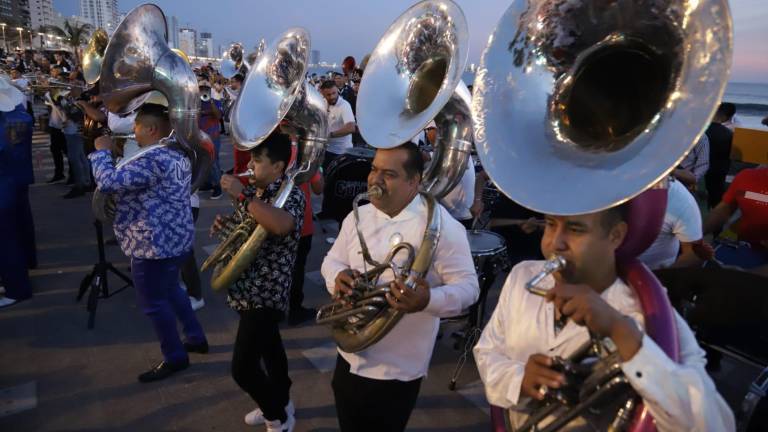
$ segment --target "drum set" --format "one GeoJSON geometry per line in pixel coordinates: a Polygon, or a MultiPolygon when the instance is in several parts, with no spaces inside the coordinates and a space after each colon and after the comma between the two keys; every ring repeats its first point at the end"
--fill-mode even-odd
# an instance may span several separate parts
{"type": "Polygon", "coordinates": [[[449,385],[449,390],[456,390],[457,381],[482,331],[485,313],[485,306],[489,290],[500,273],[505,273],[511,268],[507,252],[506,242],[502,236],[490,231],[474,229],[466,232],[474,265],[478,278],[480,293],[477,301],[460,315],[443,319],[442,322],[464,322],[462,328],[451,335],[456,339],[453,349],[461,349],[461,353],[454,368],[449,385]]]}

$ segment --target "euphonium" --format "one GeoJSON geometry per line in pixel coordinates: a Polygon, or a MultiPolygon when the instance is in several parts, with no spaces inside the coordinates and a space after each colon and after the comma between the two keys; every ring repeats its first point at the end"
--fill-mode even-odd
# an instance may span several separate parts
{"type": "MultiPolygon", "coordinates": [[[[633,212],[645,209],[654,214],[642,222],[659,226],[665,210],[650,188],[677,166],[706,128],[722,96],[730,68],[732,44],[730,14],[726,0],[646,0],[618,1],[516,0],[504,14],[486,45],[476,77],[472,105],[477,152],[488,175],[507,196],[524,206],[545,214],[574,215],[595,212],[627,202],[633,212]]],[[[552,393],[545,403],[534,405],[528,423],[518,430],[552,431],[560,429],[576,417],[597,417],[604,422],[595,430],[653,430],[652,418],[621,372],[617,358],[598,340],[558,364],[576,384],[552,393]]],[[[655,239],[650,228],[629,220],[628,237],[617,253],[618,273],[635,290],[644,312],[646,333],[674,360],[678,357],[676,331],[671,306],[657,279],[634,258],[655,239]]],[[[545,272],[565,264],[554,256],[545,272]]],[[[502,415],[494,408],[491,413],[497,426],[502,415]]],[[[531,280],[529,290],[542,294],[531,280]]]]}
{"type": "MultiPolygon", "coordinates": [[[[258,63],[251,67],[236,101],[231,116],[232,132],[235,145],[242,150],[249,150],[256,147],[277,127],[298,138],[299,144],[297,163],[286,172],[287,179],[283,182],[272,204],[280,209],[285,203],[294,185],[309,180],[318,168],[324,152],[328,133],[328,125],[325,101],[315,88],[306,84],[305,78],[310,49],[309,34],[302,28],[293,28],[278,37],[264,52],[258,63]]],[[[251,265],[268,233],[246,213],[242,214],[238,211],[233,218],[236,226],[204,263],[201,270],[214,267],[211,284],[214,291],[229,287],[251,265]]]]}
{"type": "MultiPolygon", "coordinates": [[[[407,243],[395,244],[386,260],[380,263],[370,256],[359,228],[355,210],[355,220],[365,262],[374,268],[356,280],[355,295],[322,307],[318,312],[317,323],[331,324],[333,337],[341,350],[348,352],[360,351],[379,341],[399,322],[404,313],[390,308],[384,296],[388,288],[378,284],[378,278],[385,270],[392,270],[394,277],[403,277],[408,288],[414,288],[416,279],[425,276],[431,264],[440,234],[441,225],[439,205],[436,200],[449,192],[459,181],[467,164],[471,148],[472,130],[469,92],[461,80],[467,58],[468,35],[466,19],[459,6],[449,0],[429,0],[420,2],[409,9],[392,24],[380,41],[369,60],[362,80],[357,107],[358,126],[366,141],[377,148],[392,148],[408,141],[434,119],[438,127],[438,140],[432,162],[424,173],[421,188],[428,207],[427,225],[422,242],[418,249],[407,243]],[[392,259],[403,250],[408,253],[405,265],[396,266],[392,259]]],[[[354,202],[355,209],[358,201],[367,196],[361,195],[354,202]]],[[[377,193],[375,188],[368,194],[377,193]]]]}

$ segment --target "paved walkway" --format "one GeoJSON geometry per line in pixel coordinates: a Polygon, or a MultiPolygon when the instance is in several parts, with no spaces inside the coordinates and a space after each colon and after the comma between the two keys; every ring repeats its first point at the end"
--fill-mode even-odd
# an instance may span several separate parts
{"type": "MultiPolygon", "coordinates": [[[[211,342],[211,354],[191,356],[192,368],[163,382],[139,385],[135,376],[154,365],[161,357],[150,323],[136,307],[133,289],[99,302],[94,330],[86,330],[87,315],[84,302],[74,302],[80,283],[98,257],[90,207],[90,196],[67,201],[60,197],[68,190],[63,184],[45,185],[53,170],[46,134],[35,133],[33,151],[37,182],[30,191],[37,232],[39,268],[31,272],[35,298],[0,313],[0,431],[86,431],[119,430],[130,431],[200,431],[209,430],[232,431],[249,429],[241,419],[254,405],[228,375],[237,317],[225,304],[223,295],[210,291],[208,274],[203,275],[206,306],[197,313],[211,342]]],[[[463,372],[457,393],[446,388],[458,354],[453,348],[450,336],[440,340],[408,429],[419,431],[488,431],[489,416],[477,374],[471,359],[463,372]]],[[[310,324],[299,327],[284,327],[282,331],[288,356],[298,420],[296,431],[329,431],[337,429],[330,382],[335,350],[326,328],[310,324]]],[[[329,246],[324,237],[334,235],[332,225],[326,235],[318,227],[307,268],[307,304],[315,307],[329,300],[321,284],[318,268],[329,246]]],[[[201,215],[197,225],[196,252],[199,263],[208,255],[205,251],[213,242],[206,233],[216,213],[230,213],[229,200],[208,200],[208,192],[201,192],[201,215]]],[[[107,258],[127,273],[128,261],[116,246],[107,246],[107,258]]],[[[231,144],[225,136],[222,159],[224,167],[231,166],[231,144]]],[[[113,290],[118,280],[110,278],[113,290]]]]}

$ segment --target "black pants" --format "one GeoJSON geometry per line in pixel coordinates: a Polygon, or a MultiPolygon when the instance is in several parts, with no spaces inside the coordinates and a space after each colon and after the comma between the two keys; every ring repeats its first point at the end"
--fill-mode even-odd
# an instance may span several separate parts
{"type": "MultiPolygon", "coordinates": [[[[63,158],[66,153],[66,140],[63,132],[59,129],[53,128],[49,128],[50,138],[50,149],[54,163],[55,170],[54,177],[62,177],[64,173],[63,170],[63,158]]],[[[70,170],[70,177],[71,175],[71,168],[70,170]]]]}
{"type": "Polygon", "coordinates": [[[289,303],[290,311],[298,310],[302,305],[304,297],[303,291],[306,261],[312,246],[312,235],[308,235],[300,238],[295,265],[293,270],[292,281],[290,292],[290,299],[289,303]]]}
{"type": "Polygon", "coordinates": [[[240,320],[233,352],[232,367],[232,375],[237,384],[248,393],[262,410],[266,419],[286,421],[287,417],[284,407],[288,404],[291,381],[288,375],[287,357],[284,349],[279,331],[278,324],[283,315],[279,312],[265,307],[246,311],[240,311],[240,320]]]}
{"type": "Polygon", "coordinates": [[[720,174],[714,173],[707,173],[705,176],[705,184],[707,191],[708,198],[707,199],[709,208],[714,208],[721,201],[722,197],[726,190],[726,186],[725,182],[727,173],[720,174]]]}
{"type": "Polygon", "coordinates": [[[355,375],[350,372],[350,364],[339,355],[337,361],[332,383],[338,420],[341,432],[354,432],[363,431],[378,432],[389,432],[404,431],[417,399],[420,388],[421,378],[406,382],[395,380],[376,380],[355,375]]]}
{"type": "MultiPolygon", "coordinates": [[[[193,247],[188,256],[181,266],[181,276],[182,280],[186,286],[188,295],[198,300],[200,300],[202,296],[201,289],[201,282],[193,247]]],[[[199,208],[192,207],[193,221],[196,222],[199,214],[199,208]]]]}

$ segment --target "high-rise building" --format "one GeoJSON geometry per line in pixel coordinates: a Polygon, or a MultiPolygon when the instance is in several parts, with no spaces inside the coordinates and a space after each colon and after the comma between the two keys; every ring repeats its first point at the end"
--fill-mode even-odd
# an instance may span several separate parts
{"type": "Polygon", "coordinates": [[[179,33],[178,20],[175,16],[171,16],[171,17],[168,23],[169,29],[168,28],[169,36],[169,45],[173,48],[179,48],[179,33]]]}
{"type": "Polygon", "coordinates": [[[29,8],[31,23],[31,28],[36,31],[40,29],[40,27],[47,26],[51,26],[56,24],[55,17],[55,13],[53,9],[52,0],[29,0],[29,8]]]}
{"type": "MultiPolygon", "coordinates": [[[[28,30],[31,25],[31,19],[28,0],[0,0],[0,22],[7,24],[6,32],[9,28],[22,27],[28,30]]],[[[7,34],[9,41],[13,38],[10,34],[7,34]]]]}
{"type": "Polygon", "coordinates": [[[80,15],[91,23],[95,28],[104,28],[110,36],[114,31],[119,23],[118,0],[80,0],[80,15]]]}
{"type": "Polygon", "coordinates": [[[197,46],[196,55],[200,57],[213,57],[215,54],[213,48],[213,43],[212,34],[209,32],[201,32],[197,41],[197,46]]]}
{"type": "Polygon", "coordinates": [[[179,43],[178,48],[179,49],[189,56],[196,55],[197,35],[196,30],[189,28],[180,28],[178,34],[178,39],[179,43]]]}
{"type": "Polygon", "coordinates": [[[311,50],[310,55],[310,64],[318,65],[320,62],[320,51],[318,50],[311,50]]]}

